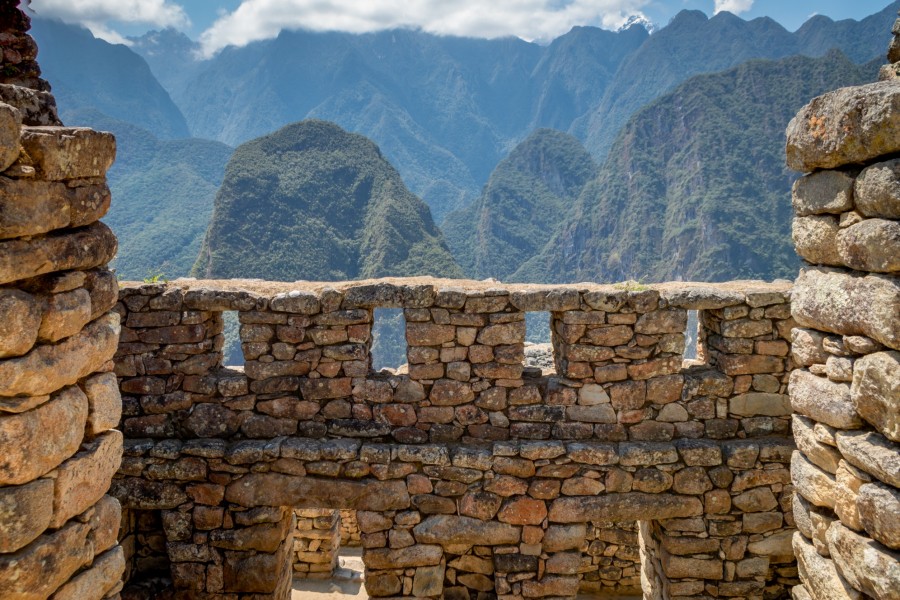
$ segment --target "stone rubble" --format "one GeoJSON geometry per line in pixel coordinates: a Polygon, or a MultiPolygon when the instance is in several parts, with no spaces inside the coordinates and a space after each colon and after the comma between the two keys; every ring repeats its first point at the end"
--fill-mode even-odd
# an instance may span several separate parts
{"type": "Polygon", "coordinates": [[[793,288],[792,313],[800,327],[793,332],[793,356],[798,368],[791,374],[789,391],[794,412],[793,431],[797,445],[791,471],[795,495],[793,511],[798,530],[793,540],[802,585],[793,589],[794,599],[895,599],[900,597],[900,397],[900,164],[894,156],[900,149],[900,69],[900,22],[898,18],[888,59],[893,63],[882,69],[880,82],[825,94],[802,109],[787,130],[787,162],[793,169],[810,172],[794,185],[794,237],[798,252],[807,263],[793,288]]]}

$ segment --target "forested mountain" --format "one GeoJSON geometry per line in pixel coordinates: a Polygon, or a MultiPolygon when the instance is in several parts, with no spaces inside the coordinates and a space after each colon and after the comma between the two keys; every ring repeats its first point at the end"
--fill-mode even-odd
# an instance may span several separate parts
{"type": "Polygon", "coordinates": [[[549,233],[556,228],[586,183],[596,175],[597,166],[578,140],[567,134],[549,129],[539,129],[520,144],[494,170],[479,199],[469,206],[448,216],[442,227],[455,257],[468,275],[478,279],[490,277],[506,280],[526,261],[541,250],[549,233]]]}
{"type": "Polygon", "coordinates": [[[722,71],[754,58],[776,59],[796,55],[819,57],[836,47],[857,63],[863,63],[882,56],[890,41],[891,26],[900,8],[900,2],[894,2],[883,10],[860,21],[847,20],[836,22],[824,16],[812,17],[796,33],[789,32],[770,18],[760,18],[746,21],[728,12],[721,12],[709,19],[702,11],[681,11],[667,27],[657,32],[622,62],[614,78],[605,90],[601,101],[592,111],[577,121],[571,129],[574,134],[584,140],[585,146],[597,159],[602,160],[624,124],[639,109],[694,75],[722,71]]]}
{"type": "Polygon", "coordinates": [[[312,120],[289,125],[238,147],[228,162],[223,183],[216,197],[213,215],[194,271],[198,276],[218,278],[255,277],[281,281],[308,280],[328,281],[387,276],[428,275],[458,277],[462,273],[448,251],[442,235],[433,222],[427,206],[407,189],[400,177],[374,143],[360,135],[348,133],[332,123],[312,120]]]}
{"type": "Polygon", "coordinates": [[[86,29],[50,20],[37,18],[32,21],[32,33],[39,45],[39,61],[45,78],[50,81],[60,110],[60,117],[68,124],[72,116],[83,110],[95,111],[154,132],[156,136],[165,139],[189,137],[188,127],[182,114],[141,57],[125,46],[110,43],[96,38],[86,29]]]}
{"type": "Polygon", "coordinates": [[[537,257],[524,264],[512,277],[536,281],[704,280],[711,281],[744,278],[794,278],[799,265],[790,240],[790,185],[796,175],[785,167],[784,132],[789,120],[812,97],[836,88],[874,80],[881,60],[860,66],[835,51],[822,58],[793,57],[776,61],[752,61],[722,73],[694,77],[633,116],[617,138],[597,177],[585,186],[573,208],[537,257]]]}

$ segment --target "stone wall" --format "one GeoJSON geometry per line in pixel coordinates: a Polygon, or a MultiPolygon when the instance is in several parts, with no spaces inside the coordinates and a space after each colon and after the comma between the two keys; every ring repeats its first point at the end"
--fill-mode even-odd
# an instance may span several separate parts
{"type": "MultiPolygon", "coordinates": [[[[180,280],[169,284],[124,284],[116,310],[124,323],[115,369],[122,389],[125,456],[112,489],[128,511],[158,511],[172,583],[181,597],[286,598],[295,555],[295,509],[357,510],[370,597],[483,598],[492,593],[504,598],[572,597],[582,585],[613,587],[617,577],[631,587],[637,576],[615,558],[634,560],[634,538],[611,522],[641,523],[649,549],[643,562],[668,598],[773,597],[796,582],[791,551],[790,408],[786,392],[790,362],[789,286],[748,282],[716,285],[674,284],[637,289],[624,286],[506,286],[425,278],[334,284],[180,280]],[[406,370],[373,373],[369,369],[373,310],[380,307],[405,309],[409,365],[406,370]],[[524,314],[529,311],[550,313],[556,374],[524,367],[524,314]],[[245,369],[221,367],[223,311],[238,311],[245,369]],[[701,361],[682,361],[687,310],[700,310],[701,361]]],[[[143,555],[131,536],[129,560],[143,555]]]]}
{"type": "Polygon", "coordinates": [[[117,301],[118,287],[114,276],[105,266],[116,252],[116,238],[99,220],[109,207],[110,195],[104,179],[116,151],[112,135],[60,126],[48,84],[39,78],[34,41],[27,34],[29,19],[8,1],[0,10],[0,152],[0,597],[7,599],[83,599],[118,598],[124,564],[123,549],[116,543],[121,511],[118,501],[105,494],[122,455],[123,435],[115,429],[120,419],[120,397],[112,360],[117,347],[120,315],[108,312],[117,301]]]}
{"type": "MultiPolygon", "coordinates": [[[[787,151],[789,167],[807,173],[794,187],[794,237],[798,252],[807,262],[794,287],[793,314],[800,327],[793,332],[793,354],[797,367],[790,379],[794,434],[798,448],[792,459],[792,476],[795,489],[794,515],[798,530],[793,539],[802,585],[793,588],[793,599],[895,599],[900,597],[900,324],[900,159],[900,79],[896,78],[900,43],[895,37],[889,57],[894,64],[882,69],[883,82],[839,90],[819,97],[803,108],[789,126],[787,151]]],[[[900,20],[893,31],[900,35],[900,20]]]]}

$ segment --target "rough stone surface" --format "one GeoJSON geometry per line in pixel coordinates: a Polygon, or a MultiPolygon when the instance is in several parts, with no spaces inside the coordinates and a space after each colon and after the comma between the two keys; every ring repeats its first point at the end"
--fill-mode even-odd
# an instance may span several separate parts
{"type": "Polygon", "coordinates": [[[801,577],[811,596],[817,600],[862,600],[862,595],[845,581],[838,572],[832,561],[819,555],[811,543],[805,541],[799,532],[793,535],[793,547],[801,577]]]}
{"type": "Polygon", "coordinates": [[[817,376],[806,370],[796,370],[791,373],[789,389],[791,404],[794,410],[817,421],[837,428],[850,429],[857,429],[862,427],[863,423],[855,409],[850,397],[850,386],[844,383],[836,383],[822,377],[817,376]]]}
{"type": "Polygon", "coordinates": [[[82,178],[103,177],[115,159],[115,138],[108,132],[99,132],[85,128],[73,128],[49,126],[24,126],[22,130],[21,144],[33,162],[40,178],[53,181],[82,178]]]}
{"type": "Polygon", "coordinates": [[[857,534],[842,525],[839,521],[834,521],[826,533],[831,556],[838,571],[853,588],[877,600],[892,600],[900,591],[900,553],[894,552],[875,542],[857,534]]]}
{"type": "Polygon", "coordinates": [[[861,523],[871,537],[890,548],[900,549],[900,491],[878,482],[861,485],[856,503],[861,523]]]}
{"type": "Polygon", "coordinates": [[[856,270],[872,272],[889,273],[900,271],[900,222],[883,219],[874,218],[865,220],[837,232],[830,248],[836,248],[840,262],[809,261],[824,264],[842,264],[856,270]]]}
{"type": "Polygon", "coordinates": [[[874,164],[864,169],[856,180],[854,192],[855,196],[855,208],[863,215],[871,218],[900,219],[900,158],[874,164]]]}
{"type": "Polygon", "coordinates": [[[835,170],[827,170],[813,173],[799,178],[794,184],[792,192],[792,202],[795,214],[799,217],[806,217],[811,215],[830,214],[838,215],[854,208],[854,178],[851,173],[835,170]]]}
{"type": "Polygon", "coordinates": [[[0,487],[0,553],[9,553],[17,551],[35,539],[48,527],[53,510],[52,504],[46,501],[53,493],[53,482],[49,479],[40,479],[23,485],[0,487]]]}
{"type": "Polygon", "coordinates": [[[896,445],[875,432],[848,432],[838,432],[836,436],[838,448],[845,459],[858,468],[888,484],[896,488],[900,487],[900,453],[896,445]]]}
{"type": "Polygon", "coordinates": [[[119,431],[113,430],[103,434],[83,450],[57,468],[53,505],[53,518],[50,523],[51,527],[57,528],[76,515],[81,513],[98,502],[108,490],[109,482],[118,469],[122,454],[122,435],[119,431]]]}
{"type": "Polygon", "coordinates": [[[791,122],[787,130],[787,162],[790,169],[807,173],[817,169],[830,169],[840,166],[863,162],[900,150],[900,81],[894,80],[841,89],[822,95],[803,108],[791,122]]]}
{"type": "Polygon", "coordinates": [[[860,415],[886,437],[895,442],[900,442],[900,352],[889,351],[870,354],[859,359],[853,365],[853,382],[850,392],[853,405],[860,415]]]}
{"type": "Polygon", "coordinates": [[[812,264],[827,265],[842,265],[846,263],[838,247],[837,241],[840,230],[837,217],[827,215],[813,215],[804,217],[795,217],[792,224],[792,238],[797,252],[803,259],[812,264]]]}

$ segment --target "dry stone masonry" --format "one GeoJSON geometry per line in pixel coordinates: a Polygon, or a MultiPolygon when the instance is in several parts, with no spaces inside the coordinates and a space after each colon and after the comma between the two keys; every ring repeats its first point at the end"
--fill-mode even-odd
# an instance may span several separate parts
{"type": "Polygon", "coordinates": [[[792,427],[798,450],[792,456],[795,532],[793,542],[802,584],[793,589],[794,600],[900,599],[900,283],[900,159],[900,80],[897,76],[900,60],[899,19],[888,59],[893,63],[882,70],[882,82],[833,92],[817,98],[799,112],[788,128],[787,154],[789,167],[807,173],[794,187],[794,237],[798,252],[807,262],[793,289],[793,314],[799,326],[793,333],[793,357],[797,367],[790,376],[790,395],[794,413],[792,427]]]}
{"type": "Polygon", "coordinates": [[[790,406],[787,396],[791,321],[788,284],[672,284],[632,290],[625,286],[512,286],[422,278],[334,284],[180,280],[169,284],[123,284],[116,309],[124,323],[115,368],[122,390],[125,455],[112,489],[127,511],[161,527],[154,533],[136,526],[123,537],[133,578],[157,576],[161,566],[183,598],[287,598],[292,571],[331,571],[333,557],[302,555],[312,542],[331,548],[341,537],[335,509],[356,510],[370,597],[519,598],[571,597],[581,590],[635,586],[642,576],[647,598],[775,597],[796,583],[791,547],[790,406]],[[370,351],[374,308],[405,309],[408,369],[372,373],[370,351]],[[550,313],[555,369],[547,371],[524,367],[525,312],[550,313]],[[224,311],[237,311],[245,363],[243,369],[222,367],[224,311]],[[682,361],[688,310],[700,310],[701,361],[682,361]],[[148,550],[140,538],[165,541],[148,550]],[[633,564],[643,551],[642,574],[633,564]],[[640,537],[627,528],[640,521],[640,537]]]}
{"type": "Polygon", "coordinates": [[[117,303],[118,287],[114,275],[105,267],[116,251],[116,237],[99,221],[111,202],[104,175],[114,159],[115,145],[111,135],[84,129],[61,127],[54,102],[35,62],[37,48],[27,32],[29,19],[8,1],[0,9],[0,59],[3,75],[0,84],[0,597],[6,600],[118,598],[125,561],[123,549],[117,542],[121,511],[119,502],[106,493],[122,456],[123,436],[116,428],[120,420],[121,402],[112,360],[118,343],[119,315],[109,310],[117,303]]]}

